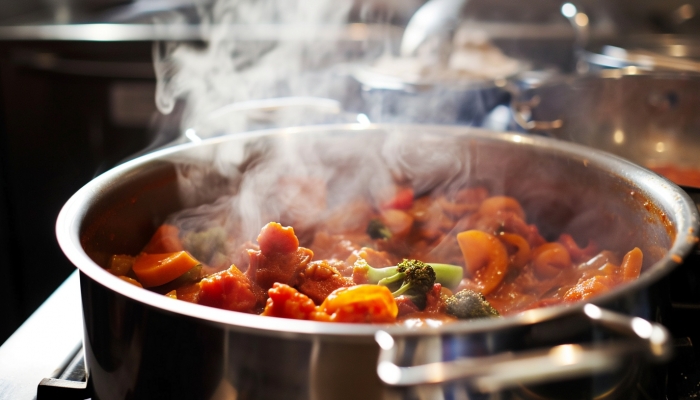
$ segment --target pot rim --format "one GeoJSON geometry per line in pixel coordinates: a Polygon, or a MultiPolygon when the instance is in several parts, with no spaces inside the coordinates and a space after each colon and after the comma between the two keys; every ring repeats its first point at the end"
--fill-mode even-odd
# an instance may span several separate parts
{"type": "Polygon", "coordinates": [[[142,166],[188,149],[205,145],[212,146],[232,140],[243,140],[265,137],[285,136],[297,133],[316,133],[326,131],[417,130],[438,131],[442,134],[471,137],[498,142],[508,142],[547,149],[555,154],[565,155],[576,161],[592,164],[609,171],[621,170],[619,176],[638,188],[646,196],[654,192],[655,203],[661,202],[663,211],[672,214],[675,239],[669,251],[635,281],[619,286],[591,301],[597,304],[602,304],[628,290],[642,289],[657,281],[676,267],[693,248],[698,240],[698,228],[700,217],[696,206],[685,192],[672,182],[644,168],[609,153],[580,145],[532,135],[509,132],[495,132],[483,129],[463,126],[408,124],[338,124],[273,129],[229,135],[169,147],[144,155],[120,165],[98,176],[84,186],[71,197],[60,211],[56,224],[56,233],[59,245],[69,260],[85,275],[99,284],[135,301],[163,311],[197,319],[202,322],[223,325],[227,328],[285,337],[319,336],[370,338],[380,329],[395,335],[464,334],[502,329],[533,324],[583,310],[586,302],[540,308],[497,319],[459,321],[437,327],[410,328],[399,325],[330,323],[267,317],[219,309],[172,299],[135,286],[117,278],[95,263],[83,250],[80,240],[81,224],[94,197],[107,190],[116,179],[127,177],[142,166]]]}

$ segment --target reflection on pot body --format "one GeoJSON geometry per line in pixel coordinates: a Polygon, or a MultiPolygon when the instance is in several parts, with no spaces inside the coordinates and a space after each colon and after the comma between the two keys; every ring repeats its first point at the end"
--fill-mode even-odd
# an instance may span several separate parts
{"type": "MultiPolygon", "coordinates": [[[[473,385],[449,384],[423,390],[382,387],[376,372],[379,348],[373,338],[379,328],[416,345],[406,346],[404,365],[516,352],[612,337],[566,321],[579,318],[584,304],[539,309],[523,314],[494,320],[464,321],[418,331],[399,326],[324,323],[263,317],[226,311],[175,300],[127,284],[98,266],[110,254],[136,254],[167,215],[184,207],[178,192],[174,163],[187,163],[196,167],[216,154],[230,154],[237,166],[259,145],[286,145],[299,141],[319,146],[361,144],[366,152],[378,151],[385,140],[398,138],[409,155],[427,147],[443,155],[456,154],[462,158],[457,176],[468,182],[488,182],[494,193],[510,195],[520,199],[531,221],[550,234],[577,228],[582,235],[593,235],[609,249],[627,248],[632,241],[643,250],[646,261],[641,278],[597,298],[595,302],[617,311],[654,320],[664,308],[662,277],[677,266],[670,255],[685,257],[695,241],[699,214],[687,195],[664,180],[632,164],[572,144],[540,138],[451,127],[347,125],[305,128],[233,135],[167,149],[133,160],[95,179],[66,204],[56,225],[59,241],[68,258],[81,269],[81,285],[85,324],[85,353],[95,399],[135,398],[225,398],[248,399],[436,398],[474,394],[480,390],[473,385]],[[613,223],[594,230],[576,217],[594,212],[612,217],[613,223]],[[659,209],[657,213],[645,208],[647,198],[659,209]],[[642,196],[628,196],[632,190],[642,196]]],[[[545,393],[552,386],[532,387],[509,390],[545,393]]],[[[605,386],[605,375],[591,378],[596,391],[605,386]]],[[[440,166],[425,173],[440,177],[440,166]]]]}
{"type": "MultiPolygon", "coordinates": [[[[524,119],[539,122],[561,121],[558,126],[530,129],[534,133],[542,133],[561,139],[583,144],[619,155],[648,168],[664,167],[687,168],[700,170],[700,159],[696,156],[700,150],[700,137],[696,134],[700,126],[700,117],[696,110],[700,97],[700,77],[693,75],[661,74],[643,74],[638,71],[628,76],[629,70],[609,70],[597,75],[567,78],[547,83],[524,92],[515,102],[515,107],[519,108],[524,119]],[[527,105],[530,116],[522,114],[522,105],[527,105]]],[[[685,183],[677,180],[680,185],[685,183]]]]}

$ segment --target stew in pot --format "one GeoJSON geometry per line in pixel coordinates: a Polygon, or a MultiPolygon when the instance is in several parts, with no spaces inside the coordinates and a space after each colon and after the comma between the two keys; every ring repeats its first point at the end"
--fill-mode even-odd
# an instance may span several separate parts
{"type": "Polygon", "coordinates": [[[460,319],[491,317],[513,314],[531,308],[581,301],[603,293],[640,275],[643,255],[639,248],[630,249],[625,255],[604,250],[594,241],[581,245],[569,234],[561,234],[555,241],[547,241],[527,218],[518,200],[504,196],[493,196],[483,187],[464,188],[451,196],[415,196],[412,187],[399,187],[392,196],[376,206],[360,199],[326,219],[309,233],[308,227],[303,228],[309,243],[302,247],[294,228],[271,222],[261,228],[256,243],[248,242],[232,250],[233,239],[220,227],[195,232],[182,232],[175,225],[161,225],[139,255],[112,255],[108,271],[126,281],[175,299],[235,311],[277,317],[319,321],[365,323],[439,324],[460,319]],[[339,220],[350,217],[356,222],[352,228],[337,229],[339,220]]]}

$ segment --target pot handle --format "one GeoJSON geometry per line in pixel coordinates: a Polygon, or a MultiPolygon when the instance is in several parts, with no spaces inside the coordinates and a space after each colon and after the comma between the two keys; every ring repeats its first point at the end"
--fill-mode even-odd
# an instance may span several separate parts
{"type": "Polygon", "coordinates": [[[409,386],[444,383],[450,381],[467,379],[478,389],[484,392],[493,392],[523,384],[541,383],[584,376],[592,373],[609,372],[620,366],[622,356],[642,352],[653,361],[664,361],[671,357],[672,349],[670,336],[667,330],[659,324],[649,322],[641,318],[627,316],[603,309],[588,303],[584,308],[584,314],[593,322],[628,336],[625,340],[611,340],[603,343],[586,345],[574,344],[566,344],[544,349],[514,353],[509,352],[489,356],[466,358],[444,362],[437,362],[403,368],[395,363],[401,344],[401,338],[396,338],[384,331],[376,332],[375,339],[381,348],[377,368],[377,374],[382,382],[391,386],[409,386]]]}
{"type": "MultiPolygon", "coordinates": [[[[541,100],[538,94],[527,100],[521,100],[523,97],[523,88],[509,81],[504,88],[504,89],[510,93],[510,109],[514,122],[522,129],[528,132],[541,131],[545,133],[549,136],[555,137],[550,130],[561,128],[563,126],[563,122],[560,118],[552,121],[531,121],[532,110],[538,106],[541,100]]],[[[529,83],[530,87],[536,86],[541,82],[542,78],[538,78],[535,83],[529,83]]]]}
{"type": "MultiPolygon", "coordinates": [[[[520,95],[519,91],[517,90],[510,89],[511,95],[511,102],[510,107],[514,122],[521,128],[528,132],[535,131],[549,132],[551,130],[560,128],[563,126],[563,122],[560,118],[552,121],[534,121],[530,120],[532,114],[532,110],[538,106],[541,100],[539,96],[535,95],[531,99],[524,101],[517,99],[520,95]]],[[[555,136],[550,133],[547,134],[550,136],[555,136]]]]}

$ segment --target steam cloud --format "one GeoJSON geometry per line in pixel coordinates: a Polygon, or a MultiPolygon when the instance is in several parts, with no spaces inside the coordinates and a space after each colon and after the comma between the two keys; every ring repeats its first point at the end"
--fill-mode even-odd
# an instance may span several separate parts
{"type": "MultiPolygon", "coordinates": [[[[356,118],[356,114],[344,114],[343,110],[363,108],[373,122],[426,122],[453,123],[460,112],[475,117],[484,114],[484,105],[494,93],[485,91],[457,92],[444,88],[427,93],[375,90],[362,93],[359,82],[352,77],[352,72],[375,62],[380,56],[390,54],[398,36],[391,28],[349,23],[354,0],[220,0],[201,2],[198,7],[205,40],[201,45],[162,42],[154,45],[154,60],[157,79],[156,103],[162,113],[172,113],[180,101],[185,104],[180,128],[185,131],[191,128],[200,138],[245,131],[258,126],[298,126],[356,118]],[[285,98],[301,100],[294,106],[273,110],[265,109],[266,99],[276,99],[275,105],[283,104],[285,98]],[[264,105],[253,111],[245,104],[264,105]]],[[[308,244],[317,226],[332,218],[334,226],[325,225],[322,229],[342,231],[365,219],[351,211],[355,200],[366,198],[375,203],[402,182],[409,182],[419,194],[450,183],[458,190],[467,180],[468,159],[443,145],[432,146],[429,140],[418,148],[403,135],[388,135],[386,139],[364,142],[340,140],[318,142],[289,140],[266,142],[258,149],[245,149],[249,162],[241,168],[240,148],[208,154],[201,166],[185,162],[177,167],[181,194],[187,204],[200,206],[186,209],[170,217],[169,222],[179,227],[184,234],[209,232],[200,236],[186,236],[194,242],[208,243],[201,257],[212,264],[215,257],[236,262],[236,250],[247,241],[253,241],[262,226],[271,220],[293,226],[303,243],[308,244]]],[[[182,22],[183,16],[174,15],[162,23],[182,22]]],[[[373,16],[381,22],[387,15],[373,16]]],[[[443,192],[453,190],[448,186],[440,188],[443,192]]]]}
{"type": "MultiPolygon", "coordinates": [[[[342,101],[348,97],[347,79],[349,64],[373,57],[370,43],[363,40],[364,35],[347,22],[353,4],[351,0],[316,1],[294,0],[223,0],[202,2],[198,5],[204,42],[201,46],[183,43],[161,42],[154,47],[154,60],[157,79],[156,105],[161,112],[167,114],[173,111],[178,100],[185,100],[186,106],[181,125],[183,129],[195,127],[201,137],[212,135],[214,127],[225,127],[226,132],[235,132],[249,128],[250,116],[245,113],[230,113],[212,118],[212,112],[225,106],[252,100],[268,99],[285,97],[326,98],[342,101]]],[[[159,22],[173,23],[182,18],[177,16],[159,22]]],[[[312,112],[319,112],[317,103],[311,102],[312,112]]],[[[294,114],[305,111],[296,108],[294,114]]]]}

